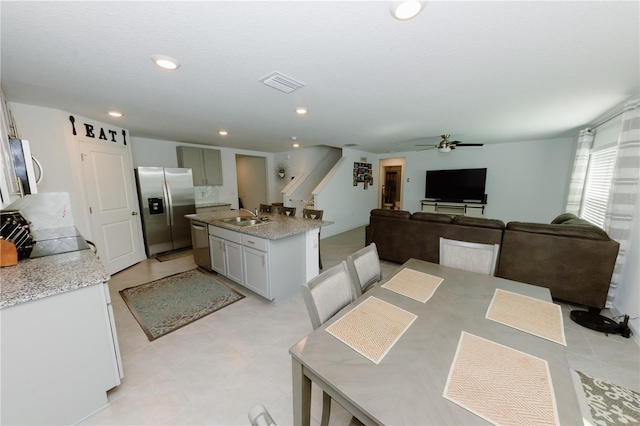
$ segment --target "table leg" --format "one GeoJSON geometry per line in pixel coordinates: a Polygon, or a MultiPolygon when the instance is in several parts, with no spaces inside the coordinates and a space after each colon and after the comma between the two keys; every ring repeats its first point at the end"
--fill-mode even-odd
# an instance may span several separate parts
{"type": "Polygon", "coordinates": [[[303,374],[303,366],[296,359],[292,357],[293,401],[293,418],[295,426],[310,426],[311,393],[311,380],[303,374]]]}

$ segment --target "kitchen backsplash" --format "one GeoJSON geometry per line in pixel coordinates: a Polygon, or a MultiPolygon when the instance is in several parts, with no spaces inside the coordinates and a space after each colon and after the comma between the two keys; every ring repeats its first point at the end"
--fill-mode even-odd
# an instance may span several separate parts
{"type": "Polygon", "coordinates": [[[219,186],[194,186],[195,204],[197,205],[211,203],[219,202],[219,186]]]}
{"type": "Polygon", "coordinates": [[[54,193],[45,193],[29,194],[24,197],[17,200],[4,210],[19,210],[23,217],[30,222],[30,227],[31,231],[54,228],[75,226],[71,208],[70,198],[68,192],[58,192],[54,193]]]}

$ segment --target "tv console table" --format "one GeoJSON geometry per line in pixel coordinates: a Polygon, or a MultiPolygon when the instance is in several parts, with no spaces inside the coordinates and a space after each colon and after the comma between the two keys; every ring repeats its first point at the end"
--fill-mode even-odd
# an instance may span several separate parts
{"type": "Polygon", "coordinates": [[[424,199],[426,200],[421,200],[421,210],[425,212],[450,214],[451,215],[461,215],[473,217],[484,217],[486,203],[474,202],[446,202],[424,199]]]}

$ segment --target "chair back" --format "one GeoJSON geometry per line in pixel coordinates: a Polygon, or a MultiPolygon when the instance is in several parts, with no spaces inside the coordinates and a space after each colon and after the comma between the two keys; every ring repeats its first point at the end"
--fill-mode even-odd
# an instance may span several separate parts
{"type": "Polygon", "coordinates": [[[296,207],[288,207],[283,206],[279,207],[279,213],[288,216],[295,216],[296,212],[296,207]]]}
{"type": "Polygon", "coordinates": [[[495,272],[499,249],[499,244],[487,244],[473,243],[464,241],[452,240],[440,237],[440,264],[481,274],[493,276],[495,272]]]}
{"type": "Polygon", "coordinates": [[[306,218],[311,219],[322,220],[323,212],[323,210],[305,209],[307,208],[303,209],[303,217],[306,218]]]}
{"type": "Polygon", "coordinates": [[[268,213],[272,213],[272,206],[267,204],[260,204],[259,211],[262,212],[268,213]]]}
{"type": "Polygon", "coordinates": [[[248,415],[250,422],[252,426],[276,426],[276,424],[269,413],[267,409],[261,404],[256,404],[249,409],[248,415]]]}
{"type": "Polygon", "coordinates": [[[382,272],[377,250],[375,243],[372,243],[349,256],[346,260],[349,272],[354,286],[354,290],[357,297],[361,296],[363,292],[370,288],[374,284],[382,280],[382,272]]]}
{"type": "Polygon", "coordinates": [[[343,308],[355,300],[355,296],[352,283],[347,268],[346,262],[342,261],[340,264],[328,269],[306,283],[302,285],[302,295],[308,310],[313,329],[316,329],[332,317],[343,308]]]}

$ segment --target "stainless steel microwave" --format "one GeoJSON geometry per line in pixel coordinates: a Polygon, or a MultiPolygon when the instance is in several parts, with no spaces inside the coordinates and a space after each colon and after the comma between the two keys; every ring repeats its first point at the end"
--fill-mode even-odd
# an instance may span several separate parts
{"type": "Polygon", "coordinates": [[[31,154],[30,146],[28,141],[14,138],[9,138],[9,145],[11,152],[12,161],[20,190],[21,196],[28,194],[34,194],[38,193],[37,186],[42,177],[42,168],[40,164],[31,154]],[[36,174],[34,163],[38,169],[36,174]]]}

